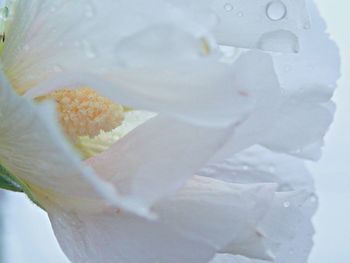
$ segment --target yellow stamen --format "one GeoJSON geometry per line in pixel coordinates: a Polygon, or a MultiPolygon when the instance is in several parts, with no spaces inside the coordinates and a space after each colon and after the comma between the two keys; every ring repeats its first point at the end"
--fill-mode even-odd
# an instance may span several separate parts
{"type": "MultiPolygon", "coordinates": [[[[75,142],[78,137],[87,136],[93,138],[101,133],[101,131],[108,132],[122,124],[124,117],[124,112],[122,106],[114,103],[108,99],[99,95],[92,89],[87,87],[86,87],[76,89],[61,89],[50,94],[44,97],[46,99],[54,99],[57,103],[57,108],[60,115],[60,121],[67,135],[75,142]]],[[[44,98],[40,98],[41,101],[44,98]]]]}

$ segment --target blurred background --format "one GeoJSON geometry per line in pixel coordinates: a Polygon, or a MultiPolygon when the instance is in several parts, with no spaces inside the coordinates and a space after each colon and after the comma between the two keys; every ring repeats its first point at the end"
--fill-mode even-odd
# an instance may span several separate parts
{"type": "MultiPolygon", "coordinates": [[[[321,11],[328,24],[329,31],[340,47],[343,62],[342,69],[343,76],[338,83],[339,87],[336,93],[335,98],[338,108],[335,120],[326,139],[326,146],[322,160],[317,163],[310,163],[309,167],[313,171],[320,200],[320,206],[314,220],[316,230],[315,245],[308,263],[350,263],[350,135],[350,26],[350,19],[349,15],[350,5],[350,0],[316,0],[321,11]]],[[[1,263],[39,263],[43,262],[58,263],[69,263],[59,248],[54,237],[48,220],[45,214],[21,194],[0,192],[1,233],[0,246],[2,259],[1,263]]]]}

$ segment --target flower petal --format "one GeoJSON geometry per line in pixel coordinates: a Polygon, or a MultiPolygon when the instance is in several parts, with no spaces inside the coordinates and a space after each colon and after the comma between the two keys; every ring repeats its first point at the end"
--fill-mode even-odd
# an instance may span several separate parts
{"type": "Polygon", "coordinates": [[[258,228],[261,220],[269,210],[275,194],[275,184],[246,185],[232,184],[204,177],[196,177],[191,179],[184,189],[174,196],[157,204],[154,209],[159,216],[161,221],[168,225],[172,229],[176,229],[194,237],[199,238],[209,243],[218,251],[226,251],[230,253],[252,256],[267,260],[271,258],[269,250],[265,247],[270,241],[261,235],[258,228]]]}
{"type": "Polygon", "coordinates": [[[100,214],[83,214],[68,212],[57,207],[53,206],[47,208],[52,225],[57,238],[63,250],[73,263],[101,263],[110,262],[112,258],[114,263],[137,263],[141,262],[146,263],[163,262],[176,263],[180,262],[189,263],[199,263],[208,262],[215,253],[211,247],[205,243],[199,240],[191,239],[180,233],[158,222],[150,221],[128,214],[111,211],[100,214]]]}
{"type": "Polygon", "coordinates": [[[226,160],[216,163],[212,163],[203,168],[199,173],[199,175],[212,177],[216,179],[234,183],[254,184],[259,183],[274,183],[278,184],[278,190],[283,191],[304,190],[312,192],[314,189],[314,185],[312,177],[310,173],[306,168],[303,160],[286,154],[276,153],[263,147],[257,145],[249,148],[239,153],[229,156],[226,160]]]}
{"type": "MultiPolygon", "coordinates": [[[[232,66],[209,58],[188,59],[181,61],[171,61],[164,56],[164,63],[160,63],[156,66],[152,64],[153,59],[148,59],[152,65],[140,67],[140,60],[127,60],[131,63],[127,68],[121,69],[106,77],[90,76],[79,74],[72,75],[62,74],[57,78],[43,83],[38,87],[29,91],[27,95],[31,97],[36,97],[63,87],[69,87],[74,88],[89,85],[98,90],[102,96],[103,95],[119,103],[138,109],[142,109],[159,113],[169,114],[193,123],[204,125],[226,125],[242,121],[250,111],[254,98],[260,94],[262,90],[278,90],[278,82],[274,73],[273,65],[269,55],[259,52],[244,52],[232,66]]],[[[153,54],[157,54],[156,50],[147,51],[149,58],[153,54]]]]}
{"type": "Polygon", "coordinates": [[[101,179],[88,167],[84,165],[62,134],[56,121],[55,108],[52,104],[35,105],[16,94],[8,84],[5,78],[2,74],[0,80],[0,149],[0,163],[27,188],[27,192],[40,206],[48,199],[55,199],[65,196],[76,201],[70,203],[74,207],[83,198],[90,201],[85,203],[89,209],[105,205],[105,199],[112,204],[139,214],[146,214],[147,211],[128,200],[122,200],[111,185],[101,179]]]}
{"type": "MultiPolygon", "coordinates": [[[[72,23],[70,33],[61,40],[65,43],[73,43],[79,37],[99,50],[91,61],[86,58],[83,48],[69,47],[56,47],[58,43],[46,43],[42,38],[52,39],[49,25],[55,23],[60,16],[55,13],[45,18],[49,23],[38,28],[29,50],[17,52],[5,49],[3,55],[4,67],[13,84],[22,92],[37,86],[40,81],[39,89],[30,91],[28,95],[34,97],[62,87],[76,88],[82,85],[99,89],[101,93],[117,102],[134,108],[176,115],[193,122],[212,124],[224,124],[241,121],[243,115],[249,110],[257,85],[275,86],[277,83],[270,57],[263,53],[243,54],[232,66],[220,62],[210,36],[203,28],[195,26],[190,22],[185,25],[176,23],[171,19],[165,20],[163,13],[159,18],[160,22],[145,23],[138,27],[120,35],[114,33],[116,29],[105,27],[102,33],[109,36],[116,35],[107,45],[95,36],[83,38],[81,34],[92,24],[88,22],[76,22],[76,15],[71,19],[70,9],[80,9],[67,3],[58,10],[67,18],[64,24],[72,23]],[[86,77],[83,73],[91,74],[91,78],[86,77]],[[28,75],[35,79],[28,82],[28,75]],[[57,65],[63,70],[54,70],[57,65]],[[266,81],[262,76],[271,76],[266,81]],[[73,39],[71,31],[76,32],[73,39]],[[22,65],[23,61],[29,65],[22,65]]],[[[124,10],[126,3],[119,1],[110,7],[117,5],[118,10],[124,10]]],[[[131,17],[141,11],[132,4],[133,9],[128,11],[131,17]]],[[[8,49],[22,44],[10,40],[7,45],[8,49]]],[[[44,6],[39,6],[38,12],[42,15],[44,6]]],[[[34,24],[41,20],[39,15],[33,20],[34,24]]],[[[154,16],[146,11],[141,12],[146,12],[145,17],[154,16]]],[[[21,10],[28,6],[20,1],[23,6],[21,10]]],[[[108,38],[103,35],[100,39],[108,38]]],[[[105,15],[102,20],[107,20],[105,15]]]]}
{"type": "Polygon", "coordinates": [[[117,142],[107,151],[100,154],[88,160],[88,164],[101,176],[107,181],[111,182],[121,194],[130,196],[135,198],[147,205],[149,205],[165,195],[169,195],[179,189],[185,182],[189,178],[222,146],[234,127],[229,127],[225,129],[218,129],[196,126],[167,117],[161,116],[157,116],[137,128],[117,142]]]}
{"type": "MultiPolygon", "coordinates": [[[[270,211],[261,223],[259,230],[275,242],[279,243],[279,247],[272,246],[277,262],[305,262],[312,247],[313,228],[310,220],[314,213],[317,206],[317,201],[314,192],[313,181],[302,160],[291,156],[272,152],[259,146],[255,146],[231,157],[224,162],[211,165],[201,171],[200,175],[208,176],[229,182],[246,184],[269,183],[278,183],[278,192],[275,196],[274,202],[270,211]],[[293,256],[287,261],[286,256],[293,250],[293,256]],[[288,220],[288,224],[284,225],[288,220]]],[[[243,261],[241,262],[259,262],[251,260],[243,261]]],[[[225,255],[224,259],[231,258],[225,255]]],[[[220,256],[215,260],[219,260],[220,256]]]]}

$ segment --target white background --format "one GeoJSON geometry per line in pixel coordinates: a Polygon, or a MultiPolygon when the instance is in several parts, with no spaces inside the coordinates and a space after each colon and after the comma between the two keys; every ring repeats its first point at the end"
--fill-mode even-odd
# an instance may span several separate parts
{"type": "MultiPolygon", "coordinates": [[[[309,164],[314,173],[320,201],[320,206],[314,221],[316,229],[315,244],[309,263],[350,263],[350,257],[350,136],[350,46],[350,0],[316,0],[322,13],[328,23],[330,32],[340,47],[343,60],[343,76],[339,83],[339,88],[335,97],[338,107],[336,119],[326,139],[327,143],[323,159],[318,164],[309,164]]],[[[33,205],[21,195],[13,194],[8,194],[1,210],[5,216],[5,232],[1,234],[5,239],[5,258],[4,263],[39,263],[43,262],[58,263],[68,263],[59,249],[45,214],[33,205]]]]}

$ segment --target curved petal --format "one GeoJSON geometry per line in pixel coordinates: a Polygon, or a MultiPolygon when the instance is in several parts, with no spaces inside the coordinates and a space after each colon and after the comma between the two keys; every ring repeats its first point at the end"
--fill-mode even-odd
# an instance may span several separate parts
{"type": "MultiPolygon", "coordinates": [[[[112,75],[102,77],[78,74],[72,75],[62,74],[56,79],[43,83],[37,88],[31,90],[26,94],[31,97],[35,97],[63,87],[70,87],[74,88],[89,85],[98,90],[103,95],[119,103],[130,106],[136,109],[143,109],[159,113],[169,114],[202,125],[226,125],[239,122],[246,118],[256,97],[261,94],[261,90],[278,90],[278,82],[276,78],[270,56],[260,52],[245,52],[231,65],[219,62],[212,58],[182,59],[180,64],[178,60],[166,60],[170,57],[164,57],[164,61],[153,66],[152,61],[157,60],[158,49],[153,49],[157,46],[152,46],[152,50],[147,52],[152,59],[145,61],[131,59],[124,59],[130,63],[126,68],[120,69],[112,75]]],[[[128,52],[124,52],[124,58],[127,57],[128,52]]]]}
{"type": "Polygon", "coordinates": [[[83,211],[68,209],[63,201],[61,207],[47,202],[45,207],[48,212],[53,228],[62,248],[70,259],[75,262],[105,262],[112,258],[116,262],[200,262],[209,262],[216,252],[239,254],[254,258],[269,260],[273,257],[273,252],[285,238],[290,236],[295,227],[295,221],[300,220],[298,211],[305,200],[302,194],[293,192],[281,194],[275,194],[275,186],[270,184],[248,185],[233,184],[202,177],[195,177],[177,194],[156,204],[153,209],[159,216],[159,220],[149,221],[140,217],[109,208],[99,211],[83,211]],[[288,209],[283,205],[287,199],[289,203],[288,209]]]}
{"type": "MultiPolygon", "coordinates": [[[[326,31],[326,26],[317,9],[314,1],[307,1],[307,6],[310,13],[311,23],[307,30],[303,31],[300,37],[300,53],[296,56],[286,54],[282,56],[274,54],[274,62],[279,80],[285,91],[285,95],[288,99],[286,104],[280,111],[287,113],[284,118],[278,117],[278,122],[283,123],[289,118],[294,118],[300,120],[298,126],[291,127],[289,131],[294,131],[294,136],[290,132],[284,134],[291,140],[282,140],[277,137],[281,147],[288,148],[292,150],[292,154],[311,159],[318,159],[320,156],[320,146],[322,146],[322,139],[333,119],[334,109],[334,105],[329,102],[335,89],[337,80],[340,76],[340,59],[339,50],[326,31]],[[295,146],[299,145],[299,148],[292,149],[291,144],[293,142],[295,146]],[[302,141],[297,139],[297,133],[299,137],[302,141]],[[317,42],[317,48],[314,47],[317,42]]],[[[271,143],[271,139],[262,143],[277,148],[271,143]]],[[[279,129],[282,135],[284,130],[279,129]]],[[[276,133],[270,136],[276,137],[276,133]]]]}
{"type": "MultiPolygon", "coordinates": [[[[270,211],[261,223],[260,230],[273,240],[278,241],[279,247],[274,247],[276,262],[306,262],[308,256],[312,247],[313,228],[310,220],[314,213],[317,206],[317,199],[314,193],[313,181],[302,160],[288,155],[275,153],[259,146],[255,146],[231,157],[224,162],[210,165],[201,171],[200,175],[207,176],[234,183],[242,183],[247,185],[261,183],[277,183],[278,185],[276,197],[270,211]],[[287,225],[283,225],[286,220],[292,220],[287,225]],[[287,257],[288,253],[292,253],[294,257],[287,257]],[[284,210],[278,210],[284,206],[284,210]]],[[[230,262],[261,262],[254,260],[220,255],[212,262],[220,262],[219,260],[230,262]]]]}
{"type": "Polygon", "coordinates": [[[219,159],[225,158],[232,153],[232,149],[237,152],[259,143],[275,151],[288,153],[297,156],[314,160],[320,158],[321,154],[320,148],[323,144],[323,138],[333,118],[334,106],[330,100],[336,86],[336,82],[339,77],[339,51],[334,42],[330,40],[325,30],[325,24],[318,13],[313,1],[307,1],[311,16],[311,23],[300,35],[300,52],[296,54],[272,54],[277,75],[283,92],[279,98],[273,97],[262,99],[258,110],[253,111],[244,124],[240,126],[227,145],[227,151],[222,151],[219,159]],[[317,42],[317,48],[314,47],[317,42]]]}
{"type": "Polygon", "coordinates": [[[225,251],[235,254],[241,254],[267,260],[271,258],[271,253],[266,243],[270,243],[269,237],[265,238],[260,232],[259,225],[273,202],[275,191],[275,184],[245,185],[233,184],[204,177],[195,177],[176,195],[157,204],[154,209],[159,216],[160,220],[169,226],[169,228],[174,229],[203,240],[209,243],[218,251],[225,251]]]}
{"type": "Polygon", "coordinates": [[[101,72],[102,68],[114,69],[118,62],[111,54],[115,54],[115,49],[120,40],[152,25],[165,22],[169,23],[186,24],[187,28],[201,35],[198,31],[203,30],[193,27],[186,17],[182,17],[181,12],[169,8],[160,0],[145,1],[137,0],[132,2],[125,0],[120,1],[106,0],[101,1],[95,0],[79,0],[75,1],[55,0],[47,1],[35,0],[31,1],[17,0],[10,9],[10,17],[7,23],[5,46],[1,56],[6,73],[18,92],[22,93],[46,79],[50,78],[60,72],[65,71],[71,72],[78,71],[101,72]]]}
{"type": "Polygon", "coordinates": [[[199,240],[192,239],[158,222],[150,221],[128,214],[111,211],[100,214],[81,214],[69,212],[60,209],[54,206],[49,206],[47,209],[55,234],[63,250],[73,263],[101,263],[110,262],[112,258],[114,263],[137,263],[141,262],[146,263],[163,262],[176,263],[180,262],[189,263],[199,263],[208,262],[213,256],[215,252],[209,245],[199,240]]]}
{"type": "Polygon", "coordinates": [[[277,153],[260,146],[253,146],[239,153],[230,156],[224,161],[209,164],[200,171],[198,175],[206,176],[225,181],[235,183],[253,184],[258,183],[274,183],[278,184],[278,190],[283,191],[304,190],[312,192],[314,189],[313,179],[310,173],[305,166],[304,161],[298,158],[285,154],[277,153]]]}
{"type": "Polygon", "coordinates": [[[62,134],[56,120],[54,105],[48,104],[38,106],[17,95],[8,84],[5,78],[2,74],[0,80],[0,163],[14,175],[19,182],[28,188],[27,194],[42,206],[49,199],[55,200],[64,196],[76,201],[69,203],[73,206],[82,204],[81,199],[89,200],[84,203],[90,209],[100,209],[99,206],[105,206],[105,200],[112,204],[139,214],[147,213],[144,208],[134,204],[129,200],[123,200],[109,183],[102,180],[88,167],[84,165],[62,134]]]}
{"type": "MultiPolygon", "coordinates": [[[[76,88],[77,80],[67,80],[66,73],[79,75],[80,80],[83,72],[103,81],[105,95],[109,96],[117,102],[138,109],[175,114],[188,119],[202,122],[215,121],[225,124],[240,120],[249,107],[250,98],[241,94],[249,94],[250,86],[237,86],[239,79],[235,73],[236,69],[223,64],[210,56],[206,57],[207,53],[215,53],[211,38],[201,26],[197,26],[178,11],[159,0],[148,1],[145,5],[142,1],[135,1],[131,4],[127,1],[68,1],[57,0],[50,2],[19,0],[14,11],[14,16],[9,26],[9,35],[2,54],[2,62],[7,75],[18,92],[23,93],[40,84],[48,91],[54,84],[45,82],[53,79],[60,80],[56,88],[69,87],[76,88]],[[147,55],[146,64],[141,67],[137,56],[140,52],[147,55]],[[86,7],[93,13],[91,19],[86,18],[86,7]],[[153,13],[163,7],[162,12],[153,13]],[[159,53],[164,55],[159,60],[159,53]],[[217,92],[219,86],[222,92],[217,92]]],[[[102,85],[94,85],[96,80],[91,82],[85,76],[81,84],[98,88],[102,85]]]]}
{"type": "Polygon", "coordinates": [[[194,173],[198,169],[224,144],[226,139],[235,127],[228,127],[225,129],[217,129],[191,125],[168,117],[161,116],[157,116],[137,128],[117,142],[107,151],[100,154],[88,160],[88,164],[101,176],[107,181],[111,182],[119,192],[125,195],[132,196],[147,205],[149,205],[165,195],[169,195],[179,189],[194,173]]]}

